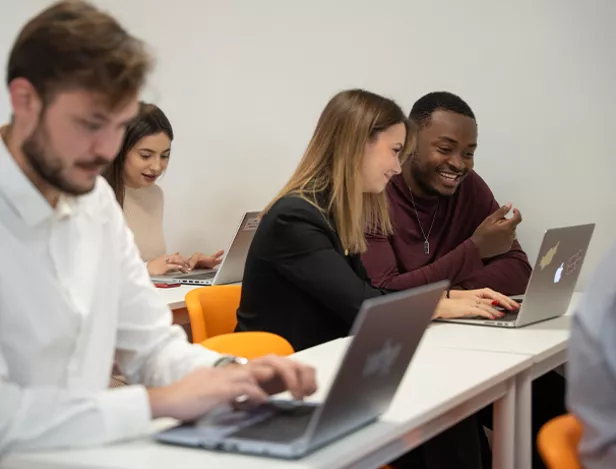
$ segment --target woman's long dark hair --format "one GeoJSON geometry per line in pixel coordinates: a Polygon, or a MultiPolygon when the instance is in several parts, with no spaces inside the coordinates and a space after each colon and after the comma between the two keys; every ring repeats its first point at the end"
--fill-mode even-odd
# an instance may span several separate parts
{"type": "Polygon", "coordinates": [[[106,170],[103,175],[112,188],[119,204],[123,206],[125,193],[124,168],[126,157],[129,152],[137,143],[142,138],[164,132],[172,142],[174,137],[172,127],[168,119],[161,109],[154,105],[141,102],[138,115],[128,126],[124,138],[119,154],[113,162],[106,170]]]}

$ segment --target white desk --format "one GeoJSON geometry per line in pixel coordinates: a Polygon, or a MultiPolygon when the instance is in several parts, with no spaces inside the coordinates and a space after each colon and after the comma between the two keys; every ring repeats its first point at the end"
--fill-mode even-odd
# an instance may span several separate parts
{"type": "Polygon", "coordinates": [[[517,452],[516,467],[531,467],[532,449],[532,429],[531,421],[532,409],[531,386],[533,380],[565,363],[567,358],[567,346],[570,334],[570,325],[573,312],[582,297],[582,293],[574,293],[567,315],[517,329],[498,328],[492,327],[455,324],[435,323],[429,327],[424,338],[425,345],[465,350],[513,354],[528,357],[532,360],[532,366],[524,372],[519,374],[516,381],[516,444],[517,452]]]}
{"type": "Polygon", "coordinates": [[[582,293],[576,293],[573,297],[567,315],[517,329],[455,324],[451,323],[434,323],[430,325],[423,340],[431,346],[446,347],[461,349],[531,355],[536,365],[535,373],[536,377],[566,362],[566,349],[570,333],[570,324],[573,311],[582,297],[582,293]]]}
{"type": "MultiPolygon", "coordinates": [[[[9,456],[2,463],[2,467],[8,469],[40,468],[149,469],[176,467],[192,467],[234,469],[239,467],[253,469],[303,468],[307,469],[352,468],[374,469],[414,448],[490,403],[495,402],[495,419],[494,466],[503,469],[514,469],[514,461],[515,377],[533,364],[530,358],[513,354],[486,354],[478,351],[428,347],[424,344],[419,349],[389,409],[380,420],[298,461],[288,461],[228,454],[158,444],[147,438],[99,449],[39,453],[9,456]]],[[[298,353],[298,359],[316,366],[321,387],[316,399],[322,398],[348,341],[343,339],[298,353]]],[[[162,427],[160,422],[153,427],[162,427]]]]}
{"type": "Polygon", "coordinates": [[[185,301],[185,295],[190,291],[199,287],[197,286],[186,285],[182,285],[178,287],[166,288],[157,288],[157,290],[161,296],[168,305],[171,310],[186,308],[185,301]]]}

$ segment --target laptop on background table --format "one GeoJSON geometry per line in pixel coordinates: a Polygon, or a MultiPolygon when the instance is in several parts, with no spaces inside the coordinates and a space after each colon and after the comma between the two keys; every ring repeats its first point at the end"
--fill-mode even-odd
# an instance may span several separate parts
{"type": "MultiPolygon", "coordinates": [[[[436,319],[440,322],[449,322],[497,327],[517,328],[563,315],[567,312],[596,224],[587,224],[546,230],[536,263],[532,273],[525,293],[522,298],[521,309],[517,313],[506,312],[502,318],[488,319],[482,317],[453,319],[436,319]]],[[[513,299],[518,300],[517,295],[513,299]]]]}
{"type": "Polygon", "coordinates": [[[242,281],[247,254],[259,224],[260,211],[253,211],[244,214],[231,243],[224,255],[222,262],[217,269],[196,269],[187,273],[182,273],[178,271],[161,276],[155,276],[151,277],[154,283],[176,283],[200,286],[219,285],[237,283],[242,281]]]}
{"type": "Polygon", "coordinates": [[[235,411],[225,409],[198,422],[181,425],[157,434],[155,438],[160,442],[223,451],[291,459],[299,458],[337,439],[374,421],[387,410],[402,380],[448,282],[444,281],[407,291],[395,293],[364,301],[351,332],[352,338],[332,383],[322,404],[307,401],[275,400],[251,410],[235,411]]]}

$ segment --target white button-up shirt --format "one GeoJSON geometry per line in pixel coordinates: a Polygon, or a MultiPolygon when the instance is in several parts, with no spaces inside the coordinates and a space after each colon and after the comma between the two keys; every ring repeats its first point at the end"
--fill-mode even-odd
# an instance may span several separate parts
{"type": "Polygon", "coordinates": [[[21,170],[0,139],[0,453],[43,448],[96,445],[137,436],[148,430],[151,414],[146,388],[170,384],[198,366],[210,366],[221,356],[188,342],[182,328],[171,325],[171,313],[153,286],[110,187],[100,176],[93,191],[81,197],[61,197],[56,207],[52,208],[21,170]],[[132,386],[114,389],[107,389],[114,359],[132,386]]]}

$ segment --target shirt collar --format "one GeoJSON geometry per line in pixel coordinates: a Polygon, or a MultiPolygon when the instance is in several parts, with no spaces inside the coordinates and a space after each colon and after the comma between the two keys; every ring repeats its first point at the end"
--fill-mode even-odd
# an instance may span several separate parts
{"type": "Polygon", "coordinates": [[[61,219],[73,214],[77,205],[77,199],[62,193],[55,208],[51,206],[22,170],[8,150],[3,140],[0,138],[0,194],[3,194],[15,211],[29,227],[33,227],[52,217],[61,219]]]}

